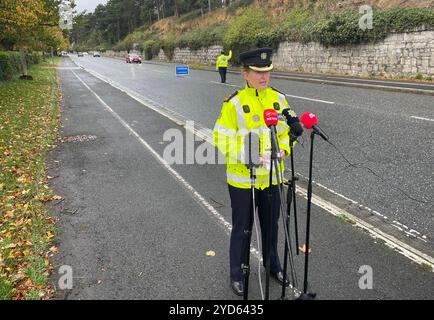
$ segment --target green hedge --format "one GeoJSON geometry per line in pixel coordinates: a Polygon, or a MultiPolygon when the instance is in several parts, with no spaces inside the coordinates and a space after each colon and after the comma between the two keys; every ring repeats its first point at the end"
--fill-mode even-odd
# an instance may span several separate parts
{"type": "Polygon", "coordinates": [[[180,48],[184,48],[188,47],[192,50],[197,50],[203,47],[207,47],[218,44],[222,44],[224,35],[227,29],[227,26],[221,25],[213,26],[204,29],[199,29],[188,32],[181,35],[176,42],[175,46],[180,48]]]}
{"type": "Polygon", "coordinates": [[[257,8],[250,8],[246,10],[230,24],[224,38],[224,47],[230,49],[234,52],[235,62],[240,52],[256,47],[260,47],[267,46],[276,47],[282,38],[282,32],[281,28],[278,24],[274,25],[272,20],[265,11],[257,8]]]}
{"type": "MultiPolygon", "coordinates": [[[[4,52],[0,51],[0,80],[8,80],[12,78],[14,74],[24,73],[23,66],[20,52],[4,52]]],[[[24,56],[28,67],[32,66],[31,65],[40,63],[43,57],[42,53],[38,53],[34,52],[35,53],[28,53],[24,56]]]]}
{"type": "Polygon", "coordinates": [[[373,29],[368,29],[364,30],[360,28],[359,21],[363,15],[354,10],[347,10],[323,17],[317,17],[310,15],[308,11],[304,10],[295,10],[290,13],[283,25],[283,28],[286,40],[303,42],[314,41],[318,42],[326,46],[332,46],[351,45],[372,42],[376,42],[385,39],[387,35],[393,32],[401,32],[410,31],[422,26],[429,28],[434,28],[434,9],[406,8],[395,8],[383,11],[374,10],[373,15],[373,29]]]}
{"type": "Polygon", "coordinates": [[[154,57],[157,56],[158,56],[160,48],[161,48],[161,44],[158,40],[152,39],[145,41],[142,46],[143,46],[144,51],[145,55],[145,59],[150,60],[154,57]]]}

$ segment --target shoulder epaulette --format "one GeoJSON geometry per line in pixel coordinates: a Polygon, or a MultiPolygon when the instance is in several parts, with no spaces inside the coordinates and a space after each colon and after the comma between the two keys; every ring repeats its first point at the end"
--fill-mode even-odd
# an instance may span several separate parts
{"type": "Polygon", "coordinates": [[[239,91],[235,91],[234,93],[227,97],[224,101],[224,102],[228,102],[239,93],[237,92],[239,91]]]}
{"type": "Polygon", "coordinates": [[[280,91],[273,87],[271,87],[271,89],[283,95],[286,95],[284,93],[280,91]]]}

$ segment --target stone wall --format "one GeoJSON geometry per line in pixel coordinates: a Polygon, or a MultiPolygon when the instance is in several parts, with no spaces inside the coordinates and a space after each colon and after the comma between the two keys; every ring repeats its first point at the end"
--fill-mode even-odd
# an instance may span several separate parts
{"type": "Polygon", "coordinates": [[[383,41],[373,44],[366,44],[353,46],[331,47],[327,48],[317,43],[309,43],[305,44],[289,42],[281,43],[273,58],[273,62],[276,68],[285,71],[298,71],[320,73],[333,73],[355,75],[385,74],[390,76],[401,75],[414,75],[418,73],[425,75],[434,75],[434,31],[421,31],[417,32],[390,35],[383,41]]]}
{"type": "MultiPolygon", "coordinates": [[[[419,31],[415,32],[389,35],[385,40],[377,43],[327,48],[318,43],[309,43],[305,44],[293,42],[287,42],[281,43],[273,58],[273,63],[276,69],[282,71],[294,71],[320,73],[329,73],[355,75],[378,75],[382,74],[386,76],[407,75],[414,75],[418,73],[427,76],[434,76],[434,31],[419,31]]],[[[193,51],[176,48],[171,62],[184,63],[198,63],[210,65],[214,64],[222,48],[220,45],[193,51]]],[[[170,61],[161,49],[157,61],[170,61]]]]}
{"type": "MultiPolygon", "coordinates": [[[[198,63],[208,65],[214,65],[223,48],[222,46],[217,45],[206,48],[202,48],[198,50],[192,51],[187,48],[176,48],[174,51],[172,62],[189,64],[194,63],[198,63]]],[[[168,62],[169,60],[163,50],[160,50],[158,57],[156,60],[168,62]]]]}

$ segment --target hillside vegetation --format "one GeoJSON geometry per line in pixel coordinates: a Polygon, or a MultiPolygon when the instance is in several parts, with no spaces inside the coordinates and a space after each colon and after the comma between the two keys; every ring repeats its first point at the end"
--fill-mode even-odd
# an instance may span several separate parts
{"type": "Polygon", "coordinates": [[[140,27],[117,43],[96,43],[89,40],[79,44],[80,49],[90,49],[95,46],[99,49],[132,50],[144,51],[146,58],[150,59],[163,49],[167,56],[171,57],[176,47],[187,48],[194,50],[216,44],[232,49],[236,54],[243,50],[258,46],[269,46],[276,47],[280,41],[293,41],[304,42],[315,41],[327,46],[335,46],[380,41],[392,32],[401,32],[421,27],[434,29],[434,0],[373,0],[369,1],[355,0],[274,0],[270,1],[258,0],[232,0],[225,8],[215,7],[210,13],[202,9],[195,9],[182,15],[168,17],[140,27]],[[359,21],[363,15],[359,10],[360,6],[367,3],[373,5],[373,29],[362,30],[359,26],[359,21]]]}

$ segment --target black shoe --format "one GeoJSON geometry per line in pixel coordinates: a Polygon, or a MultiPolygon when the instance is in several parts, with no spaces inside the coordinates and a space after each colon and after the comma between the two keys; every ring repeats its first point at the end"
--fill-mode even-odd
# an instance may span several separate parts
{"type": "Polygon", "coordinates": [[[231,285],[232,289],[236,295],[241,296],[245,295],[244,294],[244,285],[242,281],[232,281],[231,279],[231,285]]]}
{"type": "MultiPolygon", "coordinates": [[[[283,283],[283,272],[281,271],[277,273],[270,273],[270,277],[277,281],[281,286],[283,283]]],[[[288,277],[286,277],[286,281],[285,286],[287,287],[289,286],[289,282],[288,277]]]]}

